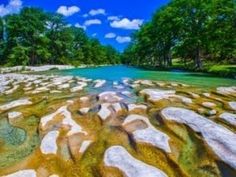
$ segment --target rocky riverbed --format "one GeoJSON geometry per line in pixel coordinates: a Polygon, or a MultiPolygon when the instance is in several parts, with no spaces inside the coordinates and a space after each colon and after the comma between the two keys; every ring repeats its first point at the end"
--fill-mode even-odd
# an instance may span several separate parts
{"type": "Polygon", "coordinates": [[[52,177],[63,176],[68,177],[72,176],[85,177],[89,176],[116,177],[124,176],[133,177],[221,177],[227,177],[236,176],[236,87],[221,87],[207,90],[180,83],[143,80],[124,79],[119,81],[94,80],[80,77],[16,74],[0,74],[0,176],[15,177],[52,177]]]}

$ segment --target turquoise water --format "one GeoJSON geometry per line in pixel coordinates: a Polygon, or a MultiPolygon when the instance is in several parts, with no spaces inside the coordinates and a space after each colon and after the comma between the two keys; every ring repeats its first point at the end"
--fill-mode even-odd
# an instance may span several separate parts
{"type": "Polygon", "coordinates": [[[226,78],[214,77],[208,74],[202,73],[198,73],[178,71],[151,71],[132,67],[124,66],[102,66],[104,67],[84,68],[79,68],[67,70],[55,71],[50,71],[54,74],[65,75],[80,76],[93,79],[104,79],[110,81],[119,81],[123,78],[142,79],[146,79],[164,81],[172,81],[179,82],[196,86],[205,87],[231,86],[236,86],[236,79],[230,79],[226,78]]]}

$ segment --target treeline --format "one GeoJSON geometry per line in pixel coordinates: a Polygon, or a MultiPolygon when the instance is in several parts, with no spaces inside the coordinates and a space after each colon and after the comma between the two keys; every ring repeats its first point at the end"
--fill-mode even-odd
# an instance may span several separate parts
{"type": "Polygon", "coordinates": [[[151,21],[142,26],[140,30],[134,34],[132,42],[124,52],[123,57],[123,63],[134,65],[145,65],[163,67],[171,67],[173,63],[173,59],[177,59],[185,66],[190,66],[193,68],[202,68],[203,64],[210,63],[219,63],[236,64],[236,0],[172,0],[168,5],[158,10],[152,17],[151,21]]]}
{"type": "Polygon", "coordinates": [[[75,65],[90,64],[98,65],[99,64],[115,64],[120,62],[120,54],[111,46],[104,46],[96,39],[87,37],[83,29],[69,26],[61,15],[53,13],[48,13],[36,8],[23,8],[19,14],[8,15],[0,19],[0,64],[9,66],[16,65],[30,65],[53,64],[71,64],[75,65]]]}

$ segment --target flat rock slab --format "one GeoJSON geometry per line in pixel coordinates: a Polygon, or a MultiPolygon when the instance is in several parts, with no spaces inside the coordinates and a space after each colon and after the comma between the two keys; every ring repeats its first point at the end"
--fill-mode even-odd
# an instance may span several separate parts
{"type": "Polygon", "coordinates": [[[132,114],[127,117],[124,122],[123,125],[139,120],[140,120],[146,123],[148,127],[149,128],[138,130],[136,130],[133,132],[134,138],[137,142],[141,142],[148,143],[158,148],[162,149],[167,152],[170,153],[171,151],[169,144],[169,136],[164,133],[158,130],[150,123],[149,119],[143,116],[132,114]]]}
{"type": "Polygon", "coordinates": [[[57,152],[58,147],[57,146],[57,139],[59,135],[59,131],[51,131],[49,132],[43,137],[40,147],[41,152],[44,154],[56,154],[57,152]]]}
{"type": "Polygon", "coordinates": [[[219,117],[229,123],[235,126],[236,126],[236,114],[229,113],[225,112],[226,113],[222,113],[219,117]]]}
{"type": "Polygon", "coordinates": [[[236,94],[236,87],[234,86],[232,87],[218,87],[217,89],[217,93],[224,94],[222,95],[236,94]]]}
{"type": "Polygon", "coordinates": [[[201,133],[203,137],[207,143],[218,156],[223,161],[228,164],[235,169],[236,169],[236,134],[222,126],[198,114],[193,111],[181,108],[171,107],[162,110],[161,112],[164,118],[168,120],[174,121],[185,124],[192,128],[195,131],[201,133]]]}
{"type": "Polygon", "coordinates": [[[171,150],[169,146],[169,141],[168,143],[169,137],[167,135],[161,132],[151,128],[145,128],[147,129],[136,130],[133,132],[134,138],[137,142],[143,142],[148,143],[165,151],[170,154],[171,150]]]}
{"type": "Polygon", "coordinates": [[[118,102],[122,100],[124,98],[119,97],[116,92],[110,91],[105,91],[107,92],[103,92],[98,95],[99,99],[99,101],[100,101],[111,102],[109,103],[114,102],[118,102]]]}
{"type": "Polygon", "coordinates": [[[23,114],[20,112],[9,112],[8,115],[8,119],[11,120],[21,117],[23,114]]]}
{"type": "Polygon", "coordinates": [[[141,110],[146,110],[147,108],[147,106],[146,105],[138,104],[129,104],[128,106],[128,110],[131,111],[138,109],[141,110]]]}
{"type": "Polygon", "coordinates": [[[113,146],[106,150],[104,157],[104,162],[106,166],[114,167],[119,169],[120,170],[128,177],[167,177],[167,176],[164,172],[157,168],[153,166],[146,164],[143,162],[137,159],[136,159],[132,156],[121,146],[113,146]]]}
{"type": "Polygon", "coordinates": [[[192,103],[192,99],[188,98],[184,96],[174,94],[177,92],[174,90],[168,90],[152,89],[145,89],[139,92],[142,94],[147,95],[148,95],[148,100],[154,102],[161,101],[159,100],[166,99],[175,98],[180,99],[183,103],[190,104],[192,103]]]}
{"type": "Polygon", "coordinates": [[[210,108],[216,107],[216,104],[211,102],[204,102],[201,104],[205,107],[210,108]]]}
{"type": "Polygon", "coordinates": [[[21,170],[11,174],[3,176],[4,177],[37,177],[36,171],[31,169],[27,169],[29,170],[21,170]]]}
{"type": "Polygon", "coordinates": [[[30,105],[33,103],[27,98],[23,98],[25,99],[21,99],[17,100],[4,104],[0,106],[0,111],[4,111],[20,106],[30,105]]]}

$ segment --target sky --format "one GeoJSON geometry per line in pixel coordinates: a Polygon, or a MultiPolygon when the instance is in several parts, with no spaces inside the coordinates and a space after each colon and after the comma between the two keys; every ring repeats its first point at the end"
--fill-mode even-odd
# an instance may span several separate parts
{"type": "Polygon", "coordinates": [[[139,29],[142,24],[150,20],[155,10],[168,3],[170,0],[0,0],[0,16],[14,13],[18,13],[21,8],[26,7],[34,7],[41,8],[46,11],[58,13],[63,15],[66,19],[69,24],[81,28],[83,28],[90,37],[98,38],[102,44],[107,45],[111,45],[120,51],[121,51],[127,46],[131,39],[130,37],[132,33],[139,29]]]}

